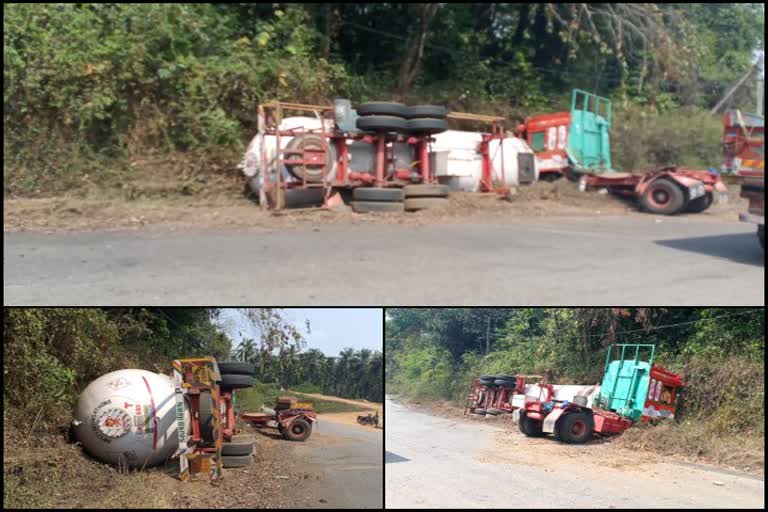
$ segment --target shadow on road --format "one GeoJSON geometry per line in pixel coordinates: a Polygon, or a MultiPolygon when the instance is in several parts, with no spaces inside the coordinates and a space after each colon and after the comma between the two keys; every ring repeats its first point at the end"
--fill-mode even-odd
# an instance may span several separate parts
{"type": "Polygon", "coordinates": [[[754,233],[739,233],[722,235],[664,240],[658,240],[654,242],[662,246],[685,251],[694,252],[731,260],[735,262],[760,266],[764,266],[764,254],[754,233]]]}
{"type": "Polygon", "coordinates": [[[385,454],[385,463],[404,462],[411,460],[395,454],[388,451],[386,451],[385,454]]]}

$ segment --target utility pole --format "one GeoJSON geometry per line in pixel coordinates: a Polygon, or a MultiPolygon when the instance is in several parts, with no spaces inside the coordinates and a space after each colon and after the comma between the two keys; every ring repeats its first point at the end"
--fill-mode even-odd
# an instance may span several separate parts
{"type": "Polygon", "coordinates": [[[757,62],[752,65],[745,75],[742,76],[737,82],[721,99],[715,106],[711,109],[710,114],[714,115],[726,102],[751,76],[758,68],[757,62]]]}

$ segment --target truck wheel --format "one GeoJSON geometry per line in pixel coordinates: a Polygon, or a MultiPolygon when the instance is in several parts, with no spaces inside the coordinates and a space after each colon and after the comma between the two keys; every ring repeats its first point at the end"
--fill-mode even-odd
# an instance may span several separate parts
{"type": "Polygon", "coordinates": [[[409,111],[408,107],[400,103],[394,102],[368,102],[358,106],[356,110],[358,116],[384,116],[405,117],[409,111]]]}
{"type": "Polygon", "coordinates": [[[406,211],[414,211],[445,208],[449,205],[448,197],[416,197],[414,198],[408,198],[404,200],[404,207],[406,211]]]}
{"type": "Polygon", "coordinates": [[[543,436],[543,430],[542,432],[543,422],[541,421],[535,420],[528,418],[526,414],[521,413],[519,423],[519,427],[521,432],[527,436],[532,437],[539,437],[543,436]]]}
{"type": "Polygon", "coordinates": [[[224,390],[253,387],[253,378],[251,375],[233,374],[222,374],[221,388],[224,390]]]}
{"type": "Polygon", "coordinates": [[[352,210],[357,213],[386,212],[404,212],[404,204],[401,202],[390,202],[380,201],[376,202],[372,201],[353,201],[351,204],[352,210]]]}
{"type": "Polygon", "coordinates": [[[685,196],[682,189],[678,185],[667,179],[657,179],[648,186],[640,198],[640,204],[644,210],[654,214],[671,215],[678,213],[685,207],[685,196]]]}
{"type": "Polygon", "coordinates": [[[199,399],[199,423],[202,439],[208,443],[213,443],[215,439],[216,435],[214,431],[213,401],[210,391],[200,392],[199,399]]]}
{"type": "Polygon", "coordinates": [[[220,362],[222,363],[217,363],[221,374],[241,374],[254,376],[255,372],[255,367],[253,364],[242,362],[220,362]]]}
{"type": "Polygon", "coordinates": [[[222,452],[221,452],[223,456],[244,456],[242,455],[250,456],[253,452],[254,445],[252,441],[247,443],[223,443],[222,446],[222,452]]]}
{"type": "Polygon", "coordinates": [[[419,105],[407,107],[404,117],[409,119],[418,118],[430,118],[445,119],[448,113],[447,108],[443,106],[431,105],[419,105]]]}
{"type": "MultiPolygon", "coordinates": [[[[419,197],[439,197],[443,198],[448,196],[450,190],[447,185],[441,185],[437,184],[433,185],[426,185],[422,184],[420,185],[408,185],[403,187],[404,193],[406,198],[419,197]]],[[[480,379],[493,379],[496,377],[488,376],[481,376],[480,379]]]]}
{"type": "Polygon", "coordinates": [[[388,116],[382,115],[371,115],[373,116],[358,117],[356,123],[357,128],[364,131],[383,132],[403,132],[407,131],[407,125],[406,120],[401,117],[388,116]]]}
{"type": "Polygon", "coordinates": [[[356,201],[372,201],[395,202],[403,202],[404,194],[401,188],[386,188],[364,187],[358,187],[353,190],[353,199],[356,201]]]}
{"type": "Polygon", "coordinates": [[[498,415],[502,414],[504,411],[501,410],[496,408],[490,408],[486,409],[486,414],[493,415],[495,416],[498,415]]]}
{"type": "Polygon", "coordinates": [[[486,415],[486,409],[482,408],[477,408],[474,410],[474,414],[481,415],[486,415]]]}
{"type": "Polygon", "coordinates": [[[565,443],[574,444],[580,444],[585,442],[591,438],[594,431],[594,421],[590,414],[583,412],[574,412],[561,417],[558,421],[559,424],[557,428],[559,439],[565,443]]]}
{"type": "Polygon", "coordinates": [[[304,441],[311,435],[311,425],[308,421],[301,418],[298,418],[291,423],[289,427],[283,430],[283,434],[286,439],[293,441],[304,441]]]}
{"type": "Polygon", "coordinates": [[[686,212],[695,213],[699,213],[704,211],[710,207],[713,203],[713,193],[705,193],[705,195],[701,197],[691,200],[688,204],[686,208],[686,212]]]}
{"type": "Polygon", "coordinates": [[[222,456],[222,466],[225,468],[240,467],[244,467],[249,465],[252,463],[252,459],[251,455],[239,455],[237,456],[234,455],[230,456],[222,456]]]}
{"type": "Polygon", "coordinates": [[[443,132],[447,130],[447,122],[445,119],[423,118],[415,118],[407,120],[407,129],[409,132],[425,134],[435,134],[443,132]]]}

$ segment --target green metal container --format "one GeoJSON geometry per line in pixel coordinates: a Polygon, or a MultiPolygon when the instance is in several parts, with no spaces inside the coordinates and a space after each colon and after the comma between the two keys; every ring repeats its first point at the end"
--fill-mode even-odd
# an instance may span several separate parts
{"type": "Polygon", "coordinates": [[[604,374],[599,395],[595,401],[596,405],[604,409],[609,410],[634,421],[638,420],[642,414],[647,394],[649,381],[649,375],[653,362],[655,345],[643,344],[616,344],[609,347],[606,359],[604,374]],[[647,352],[643,358],[641,352],[647,352]]]}
{"type": "Polygon", "coordinates": [[[610,141],[609,136],[612,114],[612,105],[609,99],[578,89],[573,89],[570,108],[571,118],[568,135],[568,156],[574,170],[581,173],[608,172],[613,172],[610,154],[610,141]]]}

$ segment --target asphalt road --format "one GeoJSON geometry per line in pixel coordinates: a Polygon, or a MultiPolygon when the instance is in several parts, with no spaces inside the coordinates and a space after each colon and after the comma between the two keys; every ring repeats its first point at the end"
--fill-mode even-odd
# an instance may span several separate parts
{"type": "Polygon", "coordinates": [[[438,224],[414,226],[373,223],[366,225],[331,225],[272,232],[160,232],[4,233],[4,305],[13,305],[391,305],[764,305],[764,255],[758,244],[754,225],[683,217],[629,216],[513,219],[503,224],[438,224]]]}
{"type": "Polygon", "coordinates": [[[318,423],[314,425],[313,435],[304,443],[290,443],[289,447],[293,452],[293,460],[300,461],[302,468],[323,475],[320,480],[307,479],[298,482],[292,492],[313,497],[317,508],[360,508],[383,509],[382,457],[383,445],[382,431],[325,421],[320,414],[318,423]]]}
{"type": "Polygon", "coordinates": [[[505,463],[488,462],[495,449],[495,433],[502,430],[488,425],[458,422],[414,412],[388,399],[385,404],[385,502],[387,508],[596,508],[764,508],[764,482],[760,478],[671,463],[648,464],[622,469],[604,467],[600,459],[593,464],[581,457],[569,457],[565,450],[578,450],[579,446],[564,445],[551,441],[548,453],[536,457],[534,441],[519,434],[515,454],[505,463]]]}

